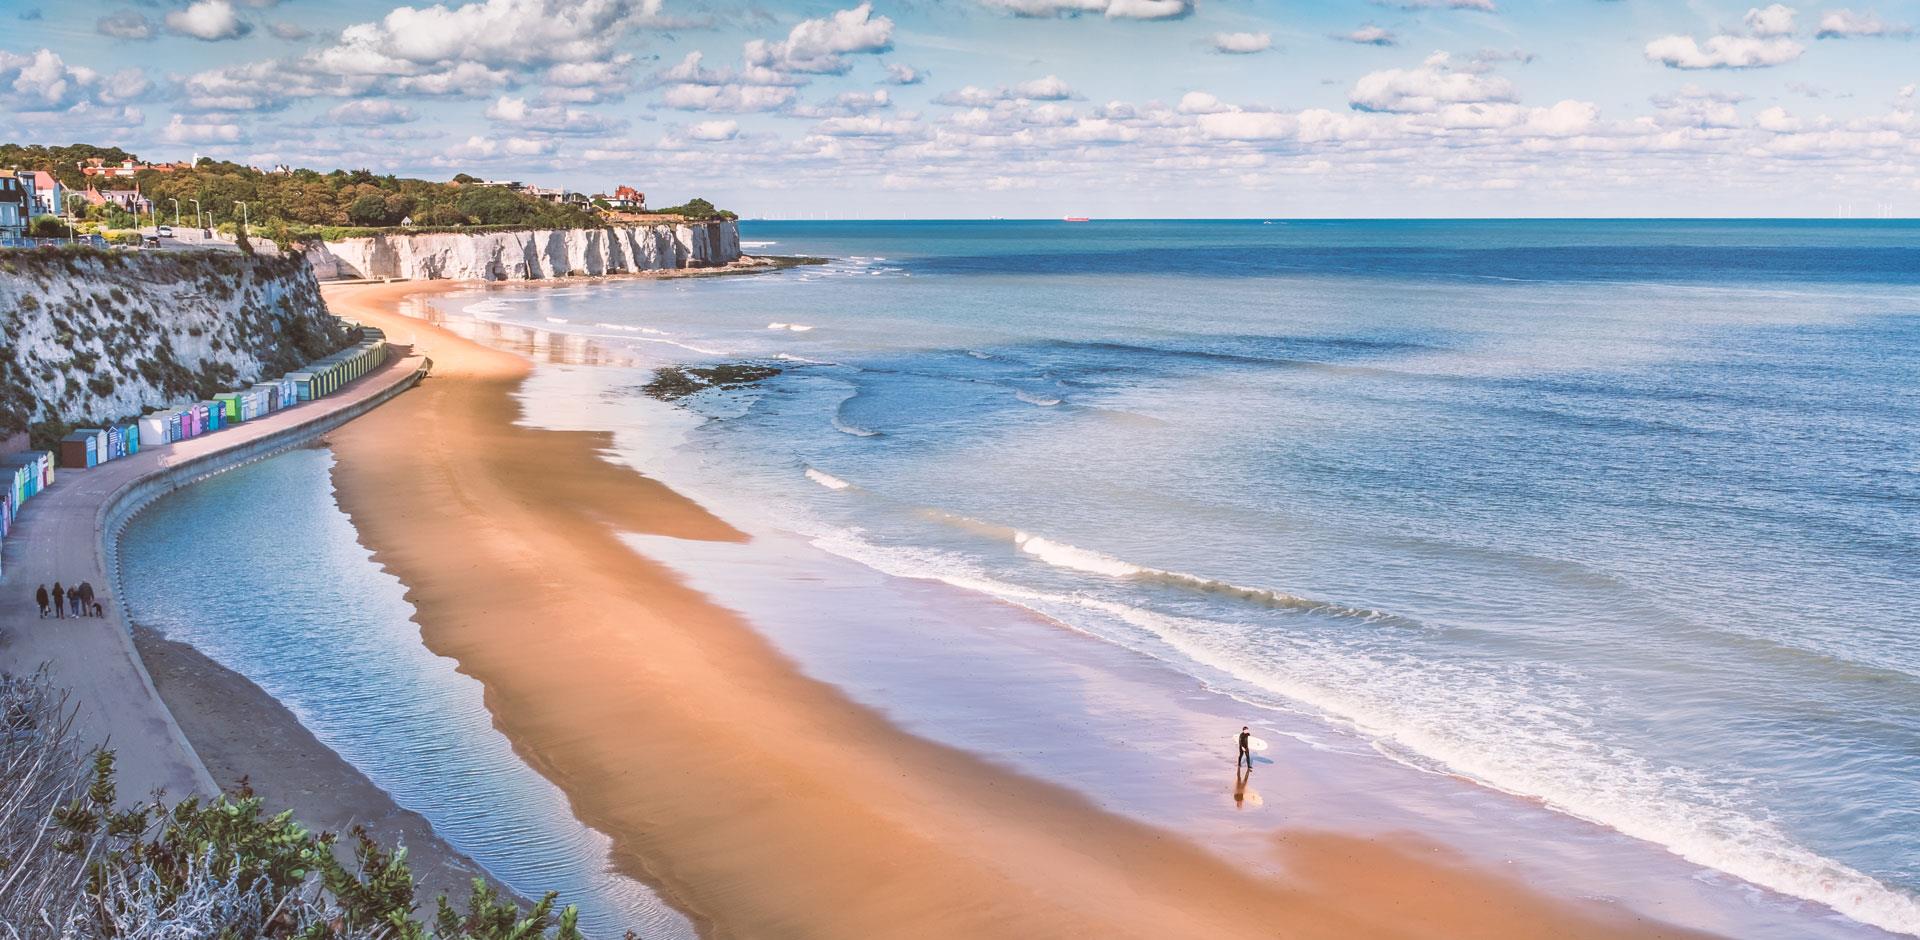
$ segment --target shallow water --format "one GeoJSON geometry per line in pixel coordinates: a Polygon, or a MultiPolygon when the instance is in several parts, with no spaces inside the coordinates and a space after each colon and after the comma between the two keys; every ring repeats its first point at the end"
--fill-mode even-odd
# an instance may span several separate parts
{"type": "Polygon", "coordinates": [[[627,458],[723,509],[882,571],[936,578],[1012,602],[1166,664],[1243,701],[1329,719],[1354,739],[1410,765],[1456,773],[1664,847],[1690,860],[1895,930],[1920,933],[1920,461],[1913,434],[1920,394],[1920,227],[1911,223],[1533,223],[748,223],[743,234],[770,252],[835,256],[835,264],[753,277],[607,284],[576,292],[490,291],[474,312],[490,321],[576,335],[541,340],[556,351],[583,341],[641,361],[773,360],[787,371],[749,390],[698,394],[672,409],[638,399],[630,369],[548,369],[530,395],[536,422],[622,428],[627,458]]]}
{"type": "Polygon", "coordinates": [[[402,584],[374,562],[332,496],[330,450],[304,448],[230,471],[162,498],[134,519],[120,538],[122,579],[134,619],[192,646],[280,700],[318,738],[406,808],[425,816],[439,835],[523,896],[537,898],[550,889],[581,909],[581,927],[592,937],[618,938],[629,928],[648,938],[692,937],[691,925],[640,884],[608,870],[609,839],[574,820],[563,794],[521,761],[491,723],[478,683],[424,647],[402,584]]]}

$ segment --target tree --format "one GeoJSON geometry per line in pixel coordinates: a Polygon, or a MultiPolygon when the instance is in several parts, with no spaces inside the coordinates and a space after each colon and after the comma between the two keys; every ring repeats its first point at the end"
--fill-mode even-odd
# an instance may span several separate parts
{"type": "Polygon", "coordinates": [[[479,182],[481,181],[477,178],[463,172],[457,174],[452,178],[452,182],[460,184],[467,184],[479,182]]]}
{"type": "Polygon", "coordinates": [[[386,200],[376,193],[367,193],[355,199],[347,209],[347,218],[350,223],[363,226],[382,226],[389,223],[386,200]]]}
{"type": "Polygon", "coordinates": [[[240,226],[235,228],[235,245],[242,253],[251,255],[253,252],[252,247],[244,226],[240,226]]]}
{"type": "Polygon", "coordinates": [[[31,228],[32,237],[45,238],[63,238],[70,237],[71,231],[61,220],[52,215],[43,215],[34,219],[31,228]]]}

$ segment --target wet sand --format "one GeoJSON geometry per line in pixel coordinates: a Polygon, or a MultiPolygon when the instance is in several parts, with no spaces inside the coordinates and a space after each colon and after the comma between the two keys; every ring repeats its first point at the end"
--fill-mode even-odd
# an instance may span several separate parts
{"type": "Polygon", "coordinates": [[[532,367],[521,355],[485,348],[396,311],[405,295],[466,284],[330,285],[325,293],[335,312],[416,340],[435,368],[422,387],[333,434],[337,495],[369,549],[408,586],[427,645],[482,682],[493,719],[524,758],[564,790],[580,819],[613,837],[615,864],[661,891],[710,937],[1252,936],[1321,937],[1638,937],[1687,935],[1596,903],[1545,897],[1424,840],[1295,830],[1273,838],[1261,871],[1279,865],[1290,877],[1258,875],[1172,833],[1106,812],[1070,790],[1020,776],[973,755],[909,736],[831,686],[807,678],[748,626],[618,540],[622,531],[717,542],[745,539],[735,528],[653,480],[607,460],[608,435],[523,428],[515,392],[532,367]]]}
{"type": "MultiPolygon", "coordinates": [[[[189,645],[136,623],[132,639],[159,692],[219,788],[232,793],[244,783],[258,796],[269,813],[291,808],[307,827],[343,834],[360,825],[386,846],[405,845],[423,914],[431,914],[433,899],[443,894],[463,908],[475,878],[488,879],[497,890],[512,894],[476,864],[437,836],[426,819],[399,806],[358,770],[314,737],[285,706],[240,674],[231,671],[189,645]]],[[[353,841],[343,838],[337,850],[349,858],[353,841]]]]}

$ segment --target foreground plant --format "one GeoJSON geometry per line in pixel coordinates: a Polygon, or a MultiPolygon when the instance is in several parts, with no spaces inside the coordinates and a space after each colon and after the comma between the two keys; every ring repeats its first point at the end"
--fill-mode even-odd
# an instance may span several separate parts
{"type": "Polygon", "coordinates": [[[42,674],[25,678],[0,674],[0,938],[7,940],[183,940],[187,938],[327,940],[580,940],[573,907],[555,912],[556,894],[550,893],[528,911],[477,879],[463,913],[440,896],[430,923],[420,921],[405,847],[387,849],[357,827],[352,832],[352,863],[342,862],[336,834],[306,830],[287,812],[265,816],[260,799],[245,788],[212,800],[186,799],[168,806],[156,800],[118,808],[112,751],[82,752],[70,733],[72,710],[42,674]]]}

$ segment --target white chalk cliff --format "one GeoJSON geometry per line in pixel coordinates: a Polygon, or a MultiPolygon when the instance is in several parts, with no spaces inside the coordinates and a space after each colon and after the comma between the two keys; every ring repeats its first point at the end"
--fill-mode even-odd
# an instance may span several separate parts
{"type": "Polygon", "coordinates": [[[741,259],[737,224],[728,220],[698,223],[660,224],[583,229],[467,233],[387,234],[313,244],[305,252],[318,278],[376,278],[484,280],[516,280],[721,266],[741,259]]]}

